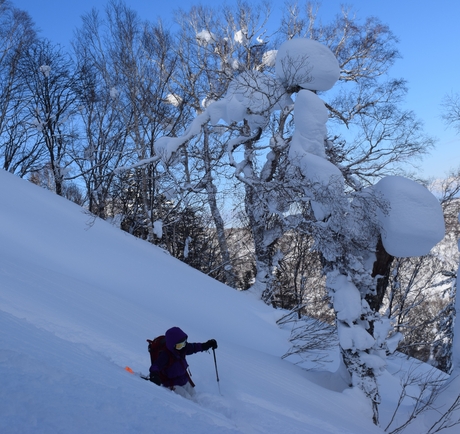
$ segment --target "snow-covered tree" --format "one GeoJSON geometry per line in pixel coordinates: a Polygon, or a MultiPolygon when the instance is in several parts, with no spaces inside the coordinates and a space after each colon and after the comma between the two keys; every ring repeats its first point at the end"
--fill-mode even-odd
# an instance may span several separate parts
{"type": "MultiPolygon", "coordinates": [[[[223,97],[234,79],[243,72],[263,67],[262,55],[268,43],[263,37],[263,27],[267,20],[269,11],[266,6],[256,7],[240,1],[234,8],[226,6],[218,11],[202,7],[193,7],[188,11],[180,11],[177,15],[177,20],[180,26],[179,39],[176,50],[181,66],[175,79],[180,88],[179,95],[198,114],[202,113],[209,104],[223,97]]],[[[229,179],[228,143],[242,126],[237,124],[229,125],[203,125],[200,136],[197,141],[190,141],[182,150],[183,155],[184,175],[190,191],[203,197],[207,204],[213,219],[222,259],[222,265],[225,277],[224,281],[231,286],[238,286],[227,240],[225,224],[221,211],[223,199],[228,203],[228,193],[235,189],[229,179]]],[[[245,198],[252,196],[249,191],[245,198]]]]}
{"type": "Polygon", "coordinates": [[[267,289],[266,284],[271,272],[270,264],[257,249],[258,244],[268,251],[290,224],[310,226],[318,250],[323,258],[329,292],[335,310],[343,359],[350,376],[351,385],[364,392],[372,403],[374,423],[378,423],[378,390],[375,378],[385,362],[386,340],[390,325],[379,316],[378,311],[380,307],[384,285],[380,288],[378,282],[386,277],[379,267],[388,267],[393,256],[417,256],[428,252],[444,235],[444,221],[439,203],[425,188],[405,178],[389,177],[378,182],[375,186],[350,194],[346,191],[344,178],[339,168],[328,160],[326,152],[327,137],[326,124],[328,117],[327,108],[315,92],[329,90],[339,78],[340,71],[336,58],[328,48],[312,39],[291,39],[280,46],[277,53],[274,76],[244,72],[233,81],[224,97],[210,105],[196,117],[182,137],[163,137],[156,142],[157,150],[167,162],[176,157],[184,143],[199,134],[204,125],[232,124],[239,123],[245,128],[228,143],[229,158],[235,170],[235,176],[243,182],[251,192],[247,207],[248,216],[253,216],[252,228],[264,225],[259,238],[256,230],[253,234],[255,241],[258,272],[255,288],[262,296],[267,289]],[[268,124],[271,114],[277,111],[288,114],[293,110],[295,128],[288,141],[279,134],[270,139],[271,148],[259,175],[255,177],[252,154],[263,130],[268,124]],[[309,204],[313,212],[312,221],[306,222],[288,210],[298,202],[309,204]],[[269,232],[266,225],[268,213],[278,217],[269,232]],[[285,201],[284,216],[274,213],[281,201],[285,201]],[[242,144],[244,152],[237,162],[234,152],[242,144]],[[285,189],[291,192],[291,202],[284,193],[285,189]],[[289,97],[296,92],[294,105],[289,97]],[[279,171],[288,172],[290,176],[281,176],[279,171]]]}

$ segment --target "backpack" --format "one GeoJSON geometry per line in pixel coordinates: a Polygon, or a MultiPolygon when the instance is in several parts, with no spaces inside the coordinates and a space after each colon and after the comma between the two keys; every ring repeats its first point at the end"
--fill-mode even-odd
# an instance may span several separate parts
{"type": "MultiPolygon", "coordinates": [[[[161,352],[166,352],[168,355],[168,361],[166,365],[163,369],[163,371],[167,370],[174,362],[173,356],[167,348],[166,345],[166,339],[164,335],[162,335],[157,337],[153,340],[147,339],[148,345],[148,349],[150,356],[151,364],[154,364],[158,358],[161,352]]],[[[159,374],[161,380],[163,384],[167,384],[170,380],[169,379],[164,372],[160,371],[159,374]]]]}

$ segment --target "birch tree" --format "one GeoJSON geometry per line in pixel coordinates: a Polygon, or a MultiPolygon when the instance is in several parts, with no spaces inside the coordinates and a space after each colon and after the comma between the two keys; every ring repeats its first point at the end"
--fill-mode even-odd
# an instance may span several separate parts
{"type": "Polygon", "coordinates": [[[187,106],[177,103],[171,104],[172,84],[171,76],[175,70],[175,59],[172,48],[172,38],[160,23],[155,24],[142,20],[136,12],[121,2],[110,1],[103,15],[93,11],[85,16],[75,44],[89,86],[83,87],[84,116],[86,128],[86,153],[90,160],[81,159],[93,167],[91,171],[92,181],[100,184],[100,188],[92,189],[94,195],[102,194],[101,204],[110,186],[112,193],[117,185],[122,189],[116,193],[125,222],[121,226],[152,242],[163,242],[168,249],[168,238],[157,230],[162,219],[166,225],[167,215],[161,215],[161,211],[167,212],[161,205],[167,190],[174,189],[166,182],[160,182],[160,178],[170,179],[169,174],[159,166],[155,153],[154,144],[157,137],[180,128],[181,112],[187,106]],[[109,184],[109,180],[114,180],[114,176],[120,177],[116,183],[109,184]]]}
{"type": "Polygon", "coordinates": [[[80,168],[80,172],[85,184],[89,211],[101,218],[114,218],[117,212],[121,212],[121,206],[115,205],[120,194],[115,191],[115,179],[119,176],[116,169],[129,162],[128,143],[128,128],[117,108],[120,90],[117,86],[117,80],[110,62],[110,56],[106,49],[104,35],[101,30],[103,23],[97,12],[94,10],[82,17],[82,27],[76,30],[73,46],[77,62],[79,77],[77,89],[79,109],[78,114],[82,124],[78,146],[73,149],[74,159],[80,168]]]}
{"type": "MultiPolygon", "coordinates": [[[[243,71],[250,70],[262,65],[261,57],[268,41],[263,41],[264,26],[269,15],[268,5],[252,6],[240,1],[235,8],[225,7],[220,11],[202,7],[194,7],[189,11],[182,11],[176,16],[181,29],[176,51],[182,65],[177,78],[181,97],[200,115],[210,103],[221,98],[227,91],[232,80],[243,71]]],[[[236,133],[237,125],[224,127],[203,125],[199,145],[192,141],[180,151],[190,157],[188,163],[200,161],[194,168],[199,170],[195,174],[194,180],[190,179],[192,171],[185,167],[185,174],[189,183],[196,193],[203,194],[206,198],[216,230],[226,283],[236,287],[236,279],[230,255],[224,223],[219,205],[219,199],[223,193],[221,189],[225,184],[222,180],[230,177],[227,144],[236,133]]],[[[252,197],[252,193],[247,190],[246,199],[252,197]]]]}
{"type": "Polygon", "coordinates": [[[69,55],[57,46],[53,46],[48,40],[40,40],[30,48],[21,61],[21,78],[26,83],[27,107],[30,123],[28,127],[36,130],[50,167],[53,179],[54,189],[58,195],[63,195],[65,178],[69,176],[72,164],[68,150],[77,137],[73,121],[77,109],[76,102],[76,77],[73,63],[69,55]]]}
{"type": "Polygon", "coordinates": [[[0,160],[1,167],[6,170],[17,174],[22,177],[39,167],[41,163],[41,150],[35,135],[27,126],[30,118],[26,110],[28,102],[26,94],[26,83],[22,78],[20,72],[21,60],[36,40],[35,30],[30,16],[25,12],[13,7],[9,1],[1,0],[0,5],[0,160]]]}

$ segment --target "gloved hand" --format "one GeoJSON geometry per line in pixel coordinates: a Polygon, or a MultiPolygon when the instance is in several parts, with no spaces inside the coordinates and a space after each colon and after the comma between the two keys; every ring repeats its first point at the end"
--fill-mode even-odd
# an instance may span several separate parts
{"type": "Polygon", "coordinates": [[[152,372],[151,371],[149,380],[159,386],[161,385],[161,380],[157,372],[152,372]]]}
{"type": "Polygon", "coordinates": [[[210,348],[215,349],[218,347],[216,340],[212,339],[202,344],[202,347],[203,351],[206,351],[210,349],[210,348]]]}

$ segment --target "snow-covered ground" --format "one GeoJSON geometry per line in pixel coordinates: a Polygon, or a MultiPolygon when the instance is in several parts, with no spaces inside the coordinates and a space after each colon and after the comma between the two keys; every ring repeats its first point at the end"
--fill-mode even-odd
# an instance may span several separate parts
{"type": "MultiPolygon", "coordinates": [[[[160,249],[133,237],[100,220],[95,220],[78,206],[0,169],[0,430],[1,434],[20,433],[249,433],[382,433],[382,429],[372,425],[370,410],[364,400],[347,390],[334,373],[308,371],[280,357],[289,349],[289,329],[279,329],[275,321],[282,313],[265,305],[249,292],[240,293],[213,280],[173,258],[160,249]],[[137,372],[148,373],[149,361],[146,339],[163,333],[171,326],[180,326],[189,336],[189,341],[218,340],[219,347],[216,352],[220,380],[218,384],[212,353],[200,353],[188,357],[197,392],[194,402],[124,371],[125,365],[137,372]]],[[[387,372],[381,378],[382,403],[381,408],[382,428],[386,425],[398,398],[399,379],[387,372]]],[[[409,364],[402,358],[395,358],[388,367],[393,372],[407,371],[409,364]]],[[[422,422],[405,432],[423,433],[422,422]]]]}

